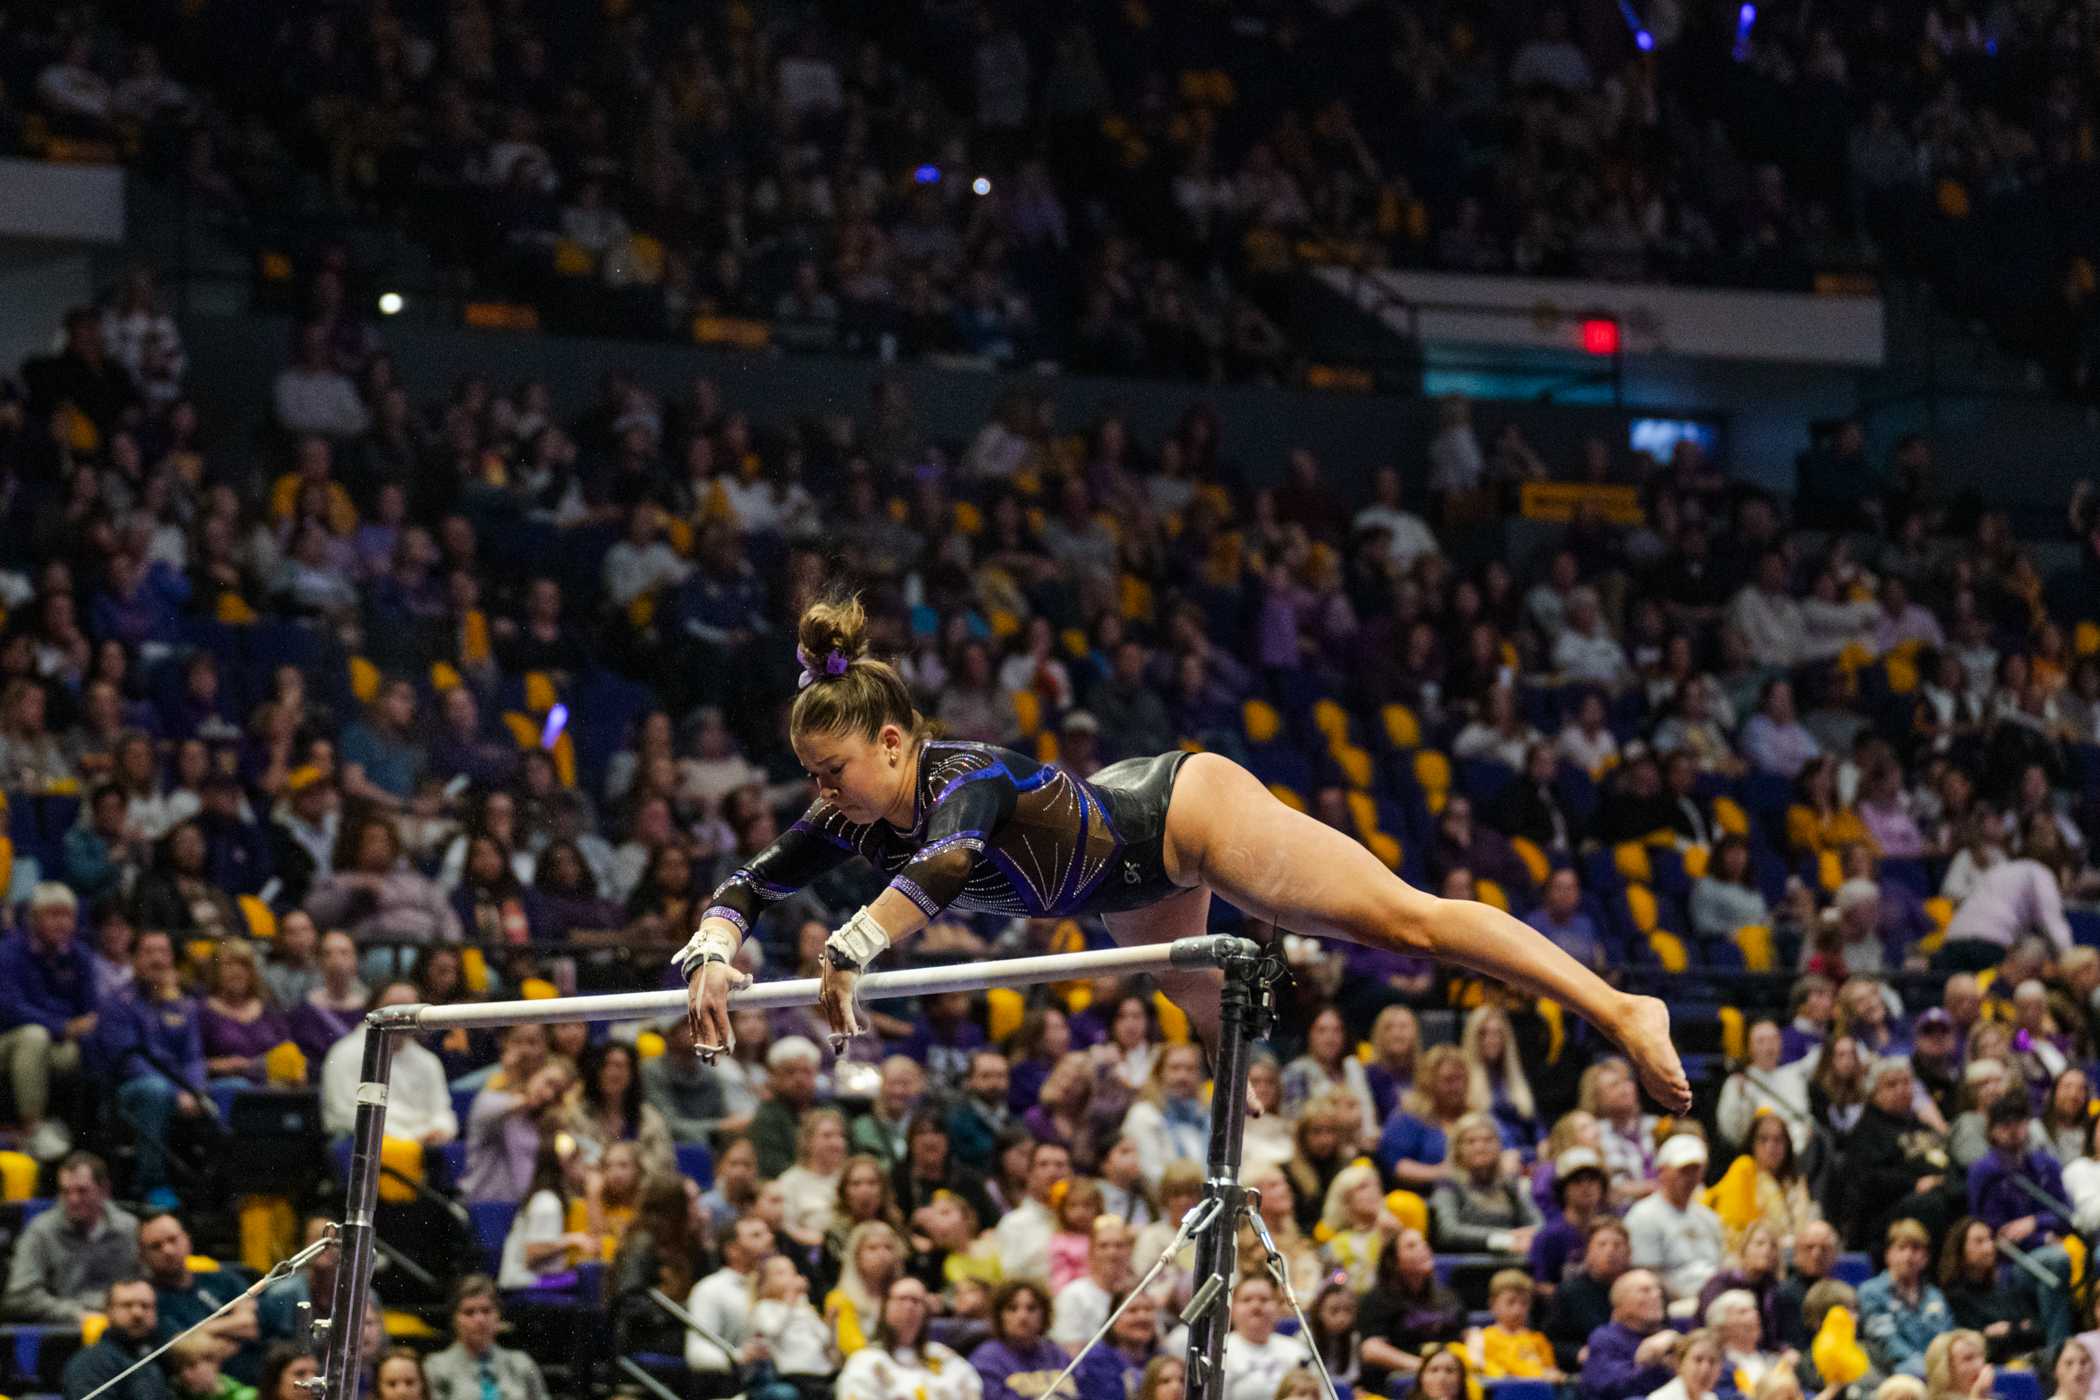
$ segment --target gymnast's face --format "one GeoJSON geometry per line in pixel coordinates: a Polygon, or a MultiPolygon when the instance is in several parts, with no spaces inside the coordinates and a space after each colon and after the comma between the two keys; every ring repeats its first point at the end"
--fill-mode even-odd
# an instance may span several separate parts
{"type": "Polygon", "coordinates": [[[797,757],[816,784],[820,797],[833,803],[849,821],[866,825],[885,818],[905,827],[913,820],[914,753],[910,735],[896,724],[884,724],[872,739],[852,732],[802,733],[792,740],[797,757]]]}

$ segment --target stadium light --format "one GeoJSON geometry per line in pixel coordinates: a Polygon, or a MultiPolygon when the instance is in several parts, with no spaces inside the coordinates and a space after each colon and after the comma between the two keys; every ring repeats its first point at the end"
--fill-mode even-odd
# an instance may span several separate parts
{"type": "Polygon", "coordinates": [[[941,173],[938,167],[932,164],[922,164],[913,171],[914,182],[921,184],[931,184],[938,183],[941,177],[941,173]]]}
{"type": "Polygon", "coordinates": [[[989,195],[993,186],[989,179],[983,176],[975,177],[972,183],[973,193],[980,197],[989,195]]]}
{"type": "Polygon", "coordinates": [[[1597,356],[1609,356],[1617,354],[1620,348],[1620,331],[1617,321],[1606,318],[1590,318],[1583,321],[1580,328],[1582,348],[1586,353],[1597,356]]]}
{"type": "Polygon", "coordinates": [[[397,292],[389,291],[381,294],[377,301],[378,311],[385,316],[394,316],[401,312],[405,305],[405,299],[397,292]]]}

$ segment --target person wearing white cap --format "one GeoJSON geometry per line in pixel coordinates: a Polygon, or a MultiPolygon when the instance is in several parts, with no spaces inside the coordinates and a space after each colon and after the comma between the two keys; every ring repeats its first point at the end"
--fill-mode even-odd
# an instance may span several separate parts
{"type": "Polygon", "coordinates": [[[1706,1143],[1694,1134],[1681,1133],[1668,1138],[1657,1154],[1658,1190],[1629,1209],[1626,1218],[1634,1266],[1653,1270],[1660,1276],[1673,1308],[1692,1306],[1706,1283],[1723,1265],[1726,1254],[1725,1230],[1718,1215],[1698,1199],[1708,1158],[1706,1143]]]}

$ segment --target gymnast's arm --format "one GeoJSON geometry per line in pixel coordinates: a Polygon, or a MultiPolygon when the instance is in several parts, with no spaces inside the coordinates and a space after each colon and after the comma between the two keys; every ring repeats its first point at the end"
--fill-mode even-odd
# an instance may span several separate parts
{"type": "Polygon", "coordinates": [[[861,968],[883,949],[924,929],[964,891],[974,860],[1013,813],[1019,792],[1005,769],[987,769],[950,785],[928,814],[925,842],[876,900],[853,916],[826,945],[835,963],[844,952],[861,968]]]}
{"type": "Polygon", "coordinates": [[[674,960],[688,979],[709,952],[717,952],[727,961],[768,906],[797,892],[843,862],[855,849],[842,833],[828,805],[820,800],[770,845],[732,872],[709,896],[696,931],[674,960]]]}

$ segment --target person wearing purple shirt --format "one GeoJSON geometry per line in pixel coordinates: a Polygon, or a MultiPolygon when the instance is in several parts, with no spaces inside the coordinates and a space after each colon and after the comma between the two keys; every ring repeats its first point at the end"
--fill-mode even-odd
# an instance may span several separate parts
{"type": "Polygon", "coordinates": [[[41,1159],[57,1159],[70,1147],[58,1125],[45,1119],[53,1076],[78,1072],[83,1041],[95,1030],[98,995],[90,953],[74,936],[79,902],[68,886],[49,882],[37,885],[30,900],[28,929],[0,941],[0,1054],[11,1068],[17,1115],[25,1130],[28,1152],[41,1159]]]}
{"type": "Polygon", "coordinates": [[[1748,719],[1741,732],[1739,747],[1754,769],[1792,781],[1810,761],[1822,753],[1821,745],[1797,717],[1791,685],[1785,680],[1768,681],[1759,710],[1748,719]]]}
{"type": "Polygon", "coordinates": [[[1548,879],[1541,904],[1525,921],[1592,971],[1602,972],[1606,963],[1605,951],[1595,922],[1581,907],[1581,891],[1578,877],[1572,868],[1563,867],[1552,872],[1548,879]]]}
{"type": "Polygon", "coordinates": [[[910,1033],[896,1044],[894,1050],[921,1062],[936,1085],[952,1088],[967,1078],[971,1058],[988,1044],[984,1029],[969,1017],[970,998],[968,993],[946,993],[924,999],[910,1033]]]}
{"type": "Polygon", "coordinates": [[[1552,1173],[1552,1205],[1548,1222],[1534,1235],[1528,1262],[1533,1279],[1556,1287],[1563,1278],[1571,1261],[1579,1261],[1585,1251],[1587,1232],[1602,1212],[1608,1182],[1601,1155],[1593,1148],[1578,1146],[1562,1151],[1547,1167],[1552,1173]]]}
{"type": "Polygon", "coordinates": [[[549,1062],[534,1072],[520,1092],[507,1089],[483,1089],[471,1104],[466,1131],[465,1167],[461,1179],[462,1192],[470,1203],[501,1202],[515,1205],[524,1201],[542,1141],[540,1114],[563,1098],[570,1086],[570,1073],[563,1063],[549,1062]]]}
{"type": "Polygon", "coordinates": [[[265,1056],[291,1037],[286,1017],[270,1003],[252,946],[236,940],[224,941],[214,954],[208,982],[208,994],[199,1015],[203,1052],[214,1086],[226,1081],[238,1086],[266,1080],[265,1056]]]}
{"type": "Polygon", "coordinates": [[[1046,1394],[1070,1360],[1064,1349],[1044,1336],[1050,1314],[1050,1300],[1042,1283],[1021,1277],[1004,1282],[994,1294],[990,1305],[994,1336],[971,1352],[968,1360],[983,1382],[983,1400],[1038,1400],[1046,1394]]]}
{"type": "Polygon", "coordinates": [[[187,580],[158,561],[147,566],[136,554],[118,553],[109,559],[105,588],[97,594],[90,608],[90,631],[98,640],[117,639],[133,652],[146,643],[170,644],[177,640],[179,616],[191,593],[187,580]]]}
{"type": "Polygon", "coordinates": [[[1827,1039],[1835,1008],[1835,988],[1829,979],[1819,974],[1811,973],[1796,980],[1790,996],[1791,1020],[1781,1030],[1781,1065],[1793,1063],[1820,1049],[1827,1039]]]}
{"type": "Polygon", "coordinates": [[[2032,1115],[2024,1094],[2005,1094],[1992,1107],[1987,1121],[1991,1150],[1971,1166],[1967,1180],[1968,1211],[2001,1238],[2025,1251],[2029,1259],[2065,1282],[2059,1287],[2039,1287],[2025,1269],[2011,1270],[2012,1287],[2030,1299],[2043,1324],[2051,1347],[2061,1346],[2075,1330],[2069,1283],[2071,1272],[2070,1257],[2058,1241],[2070,1232],[2069,1223],[2048,1203],[2066,1201],[2059,1165],[2048,1153],[2026,1149],[2032,1115]]]}
{"type": "Polygon", "coordinates": [[[1612,1288],[1612,1320],[1591,1333],[1579,1377],[1581,1400],[1638,1400],[1664,1387],[1674,1376],[1669,1360],[1675,1336],[1664,1326],[1664,1298],[1660,1280],[1649,1270],[1635,1269],[1621,1275],[1612,1288]]]}
{"type": "Polygon", "coordinates": [[[172,940],[163,930],[139,933],[134,950],[135,989],[132,996],[104,1010],[96,1030],[102,1061],[118,1084],[115,1099],[120,1114],[134,1132],[137,1153],[133,1192],[150,1201],[169,1186],[167,1141],[176,1117],[193,1118],[207,1111],[200,1097],[206,1071],[197,1006],[181,993],[172,940]]]}

